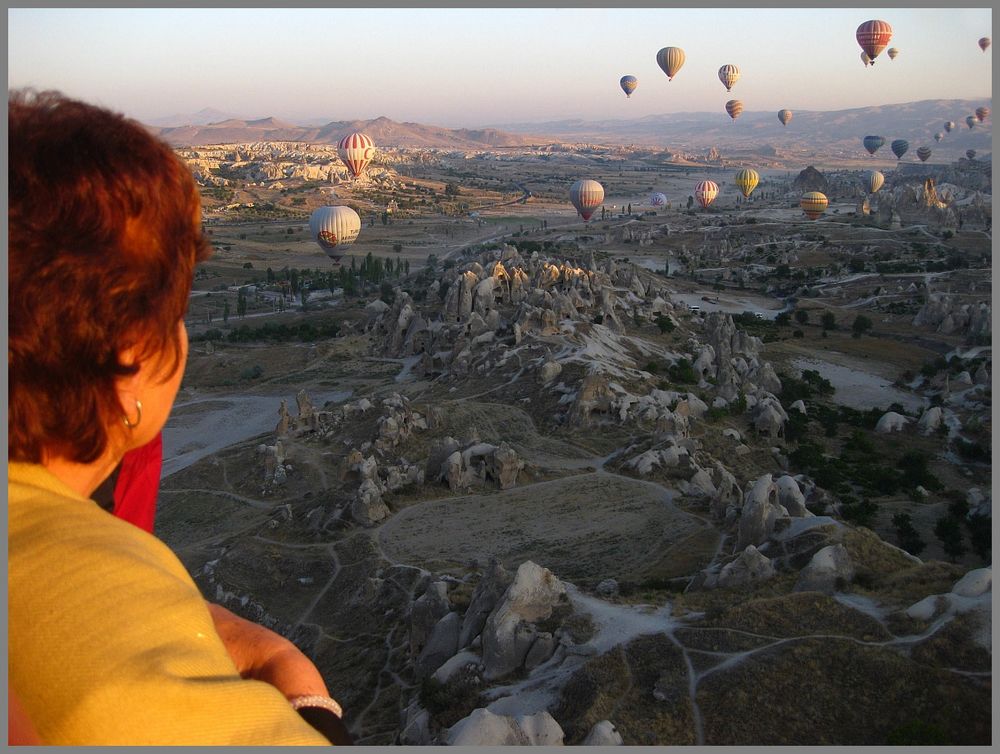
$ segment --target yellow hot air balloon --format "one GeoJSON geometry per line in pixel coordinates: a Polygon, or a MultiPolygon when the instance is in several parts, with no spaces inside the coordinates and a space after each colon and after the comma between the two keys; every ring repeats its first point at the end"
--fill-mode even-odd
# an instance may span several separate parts
{"type": "Polygon", "coordinates": [[[880,172],[876,170],[868,172],[867,180],[868,192],[874,194],[881,188],[884,183],[884,175],[880,172]]]}
{"type": "Polygon", "coordinates": [[[867,68],[872,62],[872,60],[868,53],[862,50],[861,55],[861,59],[863,63],[867,68]]]}
{"type": "Polygon", "coordinates": [[[756,170],[744,168],[737,172],[734,179],[737,186],[747,199],[759,183],[759,175],[756,170]]]}
{"type": "Polygon", "coordinates": [[[778,114],[779,121],[785,126],[792,118],[792,111],[788,109],[781,109],[778,114]]]}
{"type": "Polygon", "coordinates": [[[686,57],[682,48],[668,46],[659,50],[656,56],[657,63],[663,72],[668,76],[668,80],[672,80],[673,78],[684,64],[686,57]]]}
{"type": "Polygon", "coordinates": [[[890,60],[894,60],[898,56],[899,52],[900,52],[898,48],[892,47],[887,50],[887,54],[890,60]]]}
{"type": "Polygon", "coordinates": [[[822,192],[808,192],[801,197],[800,206],[807,217],[811,220],[815,220],[823,214],[828,206],[828,199],[822,192]]]}
{"type": "Polygon", "coordinates": [[[734,122],[739,117],[743,110],[743,103],[739,100],[729,100],[725,106],[727,112],[734,122]]]}
{"type": "Polygon", "coordinates": [[[604,188],[599,182],[589,179],[584,179],[575,182],[570,189],[570,200],[585,222],[589,221],[595,210],[602,204],[604,197],[604,188]]]}
{"type": "Polygon", "coordinates": [[[334,262],[338,262],[345,252],[347,247],[354,243],[361,230],[361,220],[358,214],[350,207],[342,206],[324,206],[313,211],[309,221],[310,233],[313,239],[334,262]]]}
{"type": "Polygon", "coordinates": [[[737,66],[730,64],[726,64],[719,69],[718,76],[721,82],[725,85],[727,92],[731,91],[731,87],[737,82],[740,77],[740,72],[737,66]]]}

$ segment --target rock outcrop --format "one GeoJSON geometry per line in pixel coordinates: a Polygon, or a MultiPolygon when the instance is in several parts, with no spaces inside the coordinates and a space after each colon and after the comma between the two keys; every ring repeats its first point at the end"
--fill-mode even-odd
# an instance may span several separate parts
{"type": "Polygon", "coordinates": [[[500,602],[487,619],[482,634],[484,677],[490,679],[503,677],[522,666],[538,633],[532,624],[549,617],[556,606],[566,599],[565,587],[550,571],[527,560],[519,566],[513,581],[504,594],[500,602]]]}

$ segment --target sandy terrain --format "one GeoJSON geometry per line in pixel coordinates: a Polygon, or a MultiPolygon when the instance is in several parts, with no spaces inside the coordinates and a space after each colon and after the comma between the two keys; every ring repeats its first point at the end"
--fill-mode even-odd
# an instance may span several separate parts
{"type": "MultiPolygon", "coordinates": [[[[378,536],[383,553],[391,561],[437,569],[457,568],[475,560],[482,563],[495,556],[510,568],[529,558],[575,583],[597,581],[606,578],[636,578],[672,550],[690,547],[692,537],[707,525],[701,520],[674,507],[666,490],[659,493],[654,485],[604,474],[590,474],[518,488],[488,496],[467,496],[424,502],[405,509],[381,526],[378,536]]],[[[701,546],[706,563],[714,548],[701,546]]],[[[690,563],[688,556],[676,558],[677,565],[690,563]]]]}

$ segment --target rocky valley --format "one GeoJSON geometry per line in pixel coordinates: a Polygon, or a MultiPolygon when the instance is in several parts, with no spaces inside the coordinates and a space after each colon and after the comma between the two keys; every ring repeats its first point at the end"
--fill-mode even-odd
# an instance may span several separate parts
{"type": "Polygon", "coordinates": [[[168,455],[156,532],[178,552],[207,596],[290,637],[317,662],[358,744],[831,745],[903,743],[986,744],[991,740],[991,176],[984,158],[898,166],[879,193],[867,196],[857,166],[774,165],[750,202],[728,186],[708,211],[684,203],[700,175],[730,181],[734,162],[601,147],[476,149],[472,154],[424,147],[387,149],[362,180],[350,180],[323,144],[260,142],[183,149],[204,188],[206,227],[217,253],[199,269],[188,318],[193,350],[166,442],[168,455]],[[333,269],[303,231],[308,211],[333,199],[357,208],[365,223],[353,254],[333,269]],[[603,181],[606,212],[583,225],[564,198],[571,177],[585,174],[603,181]],[[823,189],[831,207],[818,222],[802,217],[797,197],[823,189]],[[671,197],[668,208],[646,204],[653,187],[671,197]]]}

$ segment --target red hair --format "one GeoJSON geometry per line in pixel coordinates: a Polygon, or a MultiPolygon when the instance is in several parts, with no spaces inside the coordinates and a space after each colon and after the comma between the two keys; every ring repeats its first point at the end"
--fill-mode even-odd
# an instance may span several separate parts
{"type": "Polygon", "coordinates": [[[165,143],[152,136],[142,125],[111,111],[66,98],[56,92],[19,92],[12,92],[9,104],[9,238],[8,293],[9,459],[38,463],[46,452],[80,463],[91,463],[105,452],[108,442],[107,428],[122,417],[115,380],[138,371],[137,364],[121,364],[119,352],[133,347],[140,362],[153,357],[178,367],[182,346],[177,324],[186,311],[195,263],[207,259],[211,250],[201,234],[198,190],[189,170],[165,143]]]}

